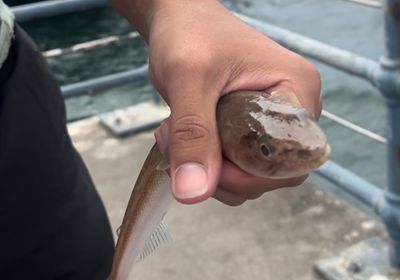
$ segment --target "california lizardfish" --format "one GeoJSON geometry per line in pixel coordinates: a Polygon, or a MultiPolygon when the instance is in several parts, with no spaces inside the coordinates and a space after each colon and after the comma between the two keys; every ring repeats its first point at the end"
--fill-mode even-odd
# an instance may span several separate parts
{"type": "Polygon", "coordinates": [[[285,178],[303,175],[307,174],[316,169],[326,161],[330,153],[330,147],[324,133],[311,113],[302,107],[296,97],[287,93],[279,92],[266,93],[247,91],[242,91],[224,96],[219,103],[217,110],[217,122],[219,127],[221,143],[224,155],[242,169],[248,173],[262,177],[275,178],[285,178]]]}
{"type": "MultiPolygon", "coordinates": [[[[283,178],[304,175],[316,169],[326,161],[330,152],[330,148],[325,135],[310,112],[301,107],[296,97],[288,93],[276,92],[269,94],[263,92],[247,91],[239,91],[227,95],[221,98],[217,108],[217,122],[224,156],[246,172],[262,177],[275,178],[283,178]]],[[[160,244],[172,239],[162,220],[173,198],[170,189],[170,180],[165,168],[163,156],[155,144],[148,155],[137,180],[129,201],[122,224],[116,247],[111,275],[107,280],[123,280],[127,279],[134,262],[142,259],[149,254],[160,244]]]]}

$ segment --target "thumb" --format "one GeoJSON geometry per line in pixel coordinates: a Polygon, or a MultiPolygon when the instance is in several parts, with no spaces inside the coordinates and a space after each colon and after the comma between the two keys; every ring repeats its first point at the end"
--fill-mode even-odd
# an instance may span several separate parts
{"type": "Polygon", "coordinates": [[[171,111],[171,115],[168,123],[170,160],[172,184],[172,192],[176,199],[183,203],[195,203],[205,200],[213,194],[217,185],[222,164],[222,160],[215,114],[219,94],[210,94],[190,86],[190,88],[181,86],[179,91],[169,96],[171,111]]]}

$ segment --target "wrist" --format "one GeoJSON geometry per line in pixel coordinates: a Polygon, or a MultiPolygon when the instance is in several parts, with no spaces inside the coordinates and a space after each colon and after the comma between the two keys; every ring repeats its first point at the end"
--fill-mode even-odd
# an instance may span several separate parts
{"type": "Polygon", "coordinates": [[[109,4],[120,14],[147,40],[148,35],[148,31],[154,9],[154,3],[157,0],[108,0],[109,4]]]}

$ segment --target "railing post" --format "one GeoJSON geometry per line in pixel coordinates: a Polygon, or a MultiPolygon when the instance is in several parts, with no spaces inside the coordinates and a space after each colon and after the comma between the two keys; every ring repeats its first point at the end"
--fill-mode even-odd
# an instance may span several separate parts
{"type": "Polygon", "coordinates": [[[377,212],[383,220],[387,229],[391,239],[390,254],[390,262],[393,267],[400,268],[400,0],[384,0],[384,7],[385,35],[385,53],[380,62],[380,69],[377,74],[376,79],[376,85],[384,97],[387,110],[388,136],[387,149],[387,174],[388,178],[383,199],[377,203],[377,212]]]}

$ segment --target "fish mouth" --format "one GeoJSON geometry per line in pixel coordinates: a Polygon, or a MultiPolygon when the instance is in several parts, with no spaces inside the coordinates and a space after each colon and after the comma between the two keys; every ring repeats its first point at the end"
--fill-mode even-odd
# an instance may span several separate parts
{"type": "Polygon", "coordinates": [[[306,175],[316,170],[327,161],[331,153],[331,148],[329,144],[327,144],[322,148],[318,149],[313,157],[307,160],[295,161],[284,162],[276,163],[268,165],[268,169],[262,168],[261,170],[256,168],[254,169],[242,167],[237,164],[224,155],[223,158],[224,164],[226,167],[235,171],[235,175],[241,177],[252,177],[256,176],[259,177],[273,179],[284,179],[302,176],[306,175]]]}
{"type": "Polygon", "coordinates": [[[329,158],[331,154],[331,148],[329,144],[326,144],[324,148],[322,153],[315,159],[315,163],[316,169],[326,162],[329,158]]]}
{"type": "Polygon", "coordinates": [[[315,171],[327,161],[331,153],[331,148],[329,144],[326,144],[323,148],[318,151],[315,156],[307,160],[294,161],[290,162],[282,163],[283,165],[281,169],[277,168],[277,172],[269,175],[269,178],[280,179],[296,177],[303,176],[315,171]]]}

